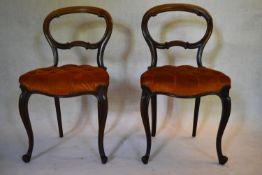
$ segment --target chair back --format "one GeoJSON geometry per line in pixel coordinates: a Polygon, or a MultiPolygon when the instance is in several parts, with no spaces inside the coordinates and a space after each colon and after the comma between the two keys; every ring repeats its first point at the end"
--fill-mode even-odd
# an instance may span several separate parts
{"type": "Polygon", "coordinates": [[[111,35],[112,31],[112,19],[109,13],[103,9],[95,7],[85,6],[72,6],[74,7],[69,7],[58,9],[50,13],[45,19],[43,24],[43,28],[44,34],[48,42],[52,49],[54,58],[54,66],[58,66],[58,54],[57,49],[70,49],[73,47],[78,46],[83,47],[86,49],[98,49],[97,56],[97,63],[99,67],[104,67],[103,60],[103,56],[105,47],[111,35]],[[98,16],[104,18],[106,24],[106,28],[105,32],[103,36],[99,41],[95,43],[91,43],[84,41],[74,41],[65,43],[61,43],[55,40],[52,36],[50,32],[50,24],[53,19],[59,17],[63,15],[71,14],[75,14],[73,13],[86,13],[93,14],[98,16]]]}
{"type": "Polygon", "coordinates": [[[157,50],[155,49],[168,49],[171,47],[176,46],[180,46],[186,49],[198,49],[196,59],[197,59],[197,63],[199,67],[202,67],[202,61],[201,61],[203,50],[212,33],[213,25],[212,18],[210,14],[204,9],[198,6],[189,4],[166,4],[162,5],[156,6],[150,9],[145,13],[143,17],[141,26],[143,34],[144,37],[150,49],[151,55],[151,66],[148,68],[152,67],[156,67],[157,63],[157,50]],[[197,15],[204,18],[206,20],[207,26],[206,31],[204,35],[199,41],[192,43],[179,40],[174,40],[162,43],[155,41],[150,34],[148,27],[148,22],[150,18],[164,12],[169,12],[172,11],[182,11],[196,14],[197,15]]]}

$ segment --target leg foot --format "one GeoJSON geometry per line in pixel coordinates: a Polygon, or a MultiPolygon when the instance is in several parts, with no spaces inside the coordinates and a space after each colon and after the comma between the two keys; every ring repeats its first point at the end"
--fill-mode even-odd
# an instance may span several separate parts
{"type": "Polygon", "coordinates": [[[22,160],[26,163],[30,162],[31,158],[31,155],[28,155],[26,154],[22,156],[22,160]]]}
{"type": "Polygon", "coordinates": [[[220,156],[222,157],[219,157],[219,164],[223,165],[228,161],[228,157],[224,156],[220,156]]]}
{"type": "Polygon", "coordinates": [[[105,164],[106,163],[108,159],[107,156],[101,156],[101,160],[102,164],[105,164]]]}
{"type": "Polygon", "coordinates": [[[149,156],[143,156],[141,159],[144,164],[147,164],[149,159],[149,156]]]}

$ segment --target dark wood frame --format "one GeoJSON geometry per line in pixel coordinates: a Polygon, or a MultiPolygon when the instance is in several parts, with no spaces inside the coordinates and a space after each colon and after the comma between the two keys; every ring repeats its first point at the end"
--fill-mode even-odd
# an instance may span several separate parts
{"type": "MultiPolygon", "coordinates": [[[[45,18],[43,25],[43,31],[48,42],[52,49],[53,54],[54,58],[54,62],[53,67],[58,67],[58,49],[69,49],[73,47],[79,46],[88,49],[97,49],[97,61],[98,67],[106,68],[103,63],[103,58],[104,50],[111,35],[112,31],[112,19],[109,13],[103,9],[94,7],[84,6],[76,6],[72,7],[68,7],[59,9],[52,12],[45,18]],[[68,14],[72,14],[73,13],[88,13],[96,15],[105,19],[106,25],[106,29],[104,34],[101,40],[96,43],[92,43],[81,41],[75,41],[68,43],[60,43],[55,40],[52,36],[50,32],[50,22],[55,18],[68,14]]],[[[63,98],[84,95],[93,95],[97,98],[98,102],[98,123],[99,127],[98,136],[98,143],[99,151],[102,163],[107,163],[107,157],[104,151],[103,140],[108,108],[107,91],[108,87],[103,85],[99,86],[94,92],[86,92],[79,94],[72,94],[64,96],[43,93],[41,92],[32,92],[22,85],[20,86],[22,92],[20,96],[19,103],[19,112],[27,133],[29,141],[29,145],[28,150],[26,154],[22,156],[23,162],[29,162],[31,158],[34,142],[33,133],[29,116],[28,111],[28,103],[29,99],[32,94],[40,94],[49,96],[54,98],[57,115],[58,126],[59,130],[59,136],[63,138],[63,133],[61,116],[60,103],[59,98],[63,98]]]]}
{"type": "MultiPolygon", "coordinates": [[[[198,49],[196,58],[198,67],[203,67],[201,59],[202,57],[203,50],[212,33],[213,25],[212,18],[210,14],[204,9],[198,6],[189,4],[166,4],[162,5],[156,6],[147,11],[143,17],[141,26],[144,37],[149,47],[151,54],[151,66],[147,68],[150,69],[157,66],[157,49],[169,49],[170,47],[177,46],[183,47],[186,49],[198,49]],[[151,36],[148,29],[148,22],[151,17],[155,16],[160,13],[168,12],[171,11],[181,11],[193,13],[205,19],[207,23],[207,28],[205,33],[203,37],[198,42],[192,43],[176,40],[163,43],[160,43],[154,40],[151,36]]],[[[149,88],[145,86],[142,86],[141,109],[141,115],[143,123],[145,130],[147,141],[147,147],[145,155],[142,158],[142,163],[147,164],[149,159],[151,147],[151,135],[154,137],[156,134],[157,112],[157,94],[167,95],[167,96],[183,98],[195,98],[195,105],[194,114],[193,129],[192,136],[195,137],[196,133],[198,117],[201,96],[212,95],[216,95],[220,97],[222,104],[222,114],[217,134],[216,142],[216,146],[219,163],[223,165],[227,162],[228,158],[222,154],[221,141],[222,143],[222,137],[230,115],[231,107],[231,101],[229,95],[230,86],[226,86],[221,89],[219,93],[215,92],[207,92],[203,94],[199,94],[195,96],[178,96],[174,94],[165,93],[159,92],[151,92],[149,88]],[[148,106],[151,98],[152,120],[152,130],[150,133],[150,127],[148,111],[148,106]]]]}

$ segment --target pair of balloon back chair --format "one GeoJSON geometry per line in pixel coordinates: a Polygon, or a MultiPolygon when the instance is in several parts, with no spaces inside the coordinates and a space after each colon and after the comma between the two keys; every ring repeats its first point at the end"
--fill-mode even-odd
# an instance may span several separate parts
{"type": "MultiPolygon", "coordinates": [[[[155,136],[156,132],[157,106],[157,95],[159,94],[183,98],[195,98],[195,105],[192,137],[195,137],[197,125],[199,107],[201,97],[207,95],[218,95],[222,102],[222,114],[217,134],[216,142],[216,146],[219,163],[224,164],[227,162],[228,158],[222,154],[221,144],[223,133],[230,115],[231,103],[229,95],[230,83],[230,78],[221,72],[204,67],[201,60],[203,50],[211,35],[213,26],[212,18],[206,10],[198,6],[187,4],[165,4],[154,7],[147,11],[143,17],[141,26],[143,35],[150,49],[152,62],[147,71],[142,74],[140,79],[142,91],[141,104],[141,115],[146,134],[147,144],[146,152],[142,159],[142,163],[148,163],[151,147],[151,136],[155,136]],[[203,37],[199,41],[192,43],[176,40],[163,43],[159,43],[152,38],[148,29],[148,22],[150,18],[160,13],[171,11],[181,11],[193,13],[205,19],[207,23],[206,31],[203,37]],[[188,49],[197,49],[197,54],[196,58],[198,67],[188,66],[190,65],[175,66],[171,65],[157,66],[157,49],[168,49],[174,46],[179,46],[188,49]],[[148,107],[151,99],[152,109],[152,129],[150,130],[148,107]]],[[[21,75],[19,79],[21,91],[19,102],[19,111],[28,136],[29,144],[28,151],[22,158],[24,162],[29,162],[31,158],[34,142],[34,138],[28,111],[28,103],[29,99],[32,94],[43,94],[54,98],[60,137],[63,137],[63,133],[60,106],[60,98],[77,96],[90,94],[96,96],[98,101],[98,147],[102,163],[107,163],[107,157],[104,151],[103,139],[108,109],[107,91],[109,84],[109,76],[103,63],[103,57],[105,48],[112,32],[112,18],[108,12],[100,8],[85,6],[77,6],[58,9],[52,12],[44,19],[43,30],[46,38],[51,47],[54,58],[54,64],[50,67],[33,70],[21,75]],[[52,36],[50,32],[50,22],[55,18],[64,15],[74,13],[89,13],[104,18],[106,25],[106,29],[102,39],[95,43],[91,43],[83,41],[75,41],[67,43],[61,43],[56,41],[52,36]],[[97,49],[97,66],[85,65],[69,65],[58,66],[58,49],[69,49],[76,46],[83,47],[87,49],[97,49]]]]}

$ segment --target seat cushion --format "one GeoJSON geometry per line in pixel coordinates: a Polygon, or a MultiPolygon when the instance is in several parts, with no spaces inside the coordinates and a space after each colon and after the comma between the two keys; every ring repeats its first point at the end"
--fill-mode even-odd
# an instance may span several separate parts
{"type": "Polygon", "coordinates": [[[20,84],[30,91],[52,95],[58,95],[62,96],[73,95],[82,93],[91,92],[95,91],[98,86],[109,86],[109,76],[105,69],[88,65],[65,65],[60,67],[52,67],[36,69],[22,75],[19,79],[20,84]]]}
{"type": "Polygon", "coordinates": [[[219,93],[222,88],[226,86],[230,86],[230,78],[221,72],[203,67],[199,68],[186,65],[176,67],[168,65],[168,66],[157,67],[153,68],[143,73],[141,77],[141,85],[150,88],[151,92],[172,94],[176,96],[187,97],[207,94],[212,93],[219,93]]]}

